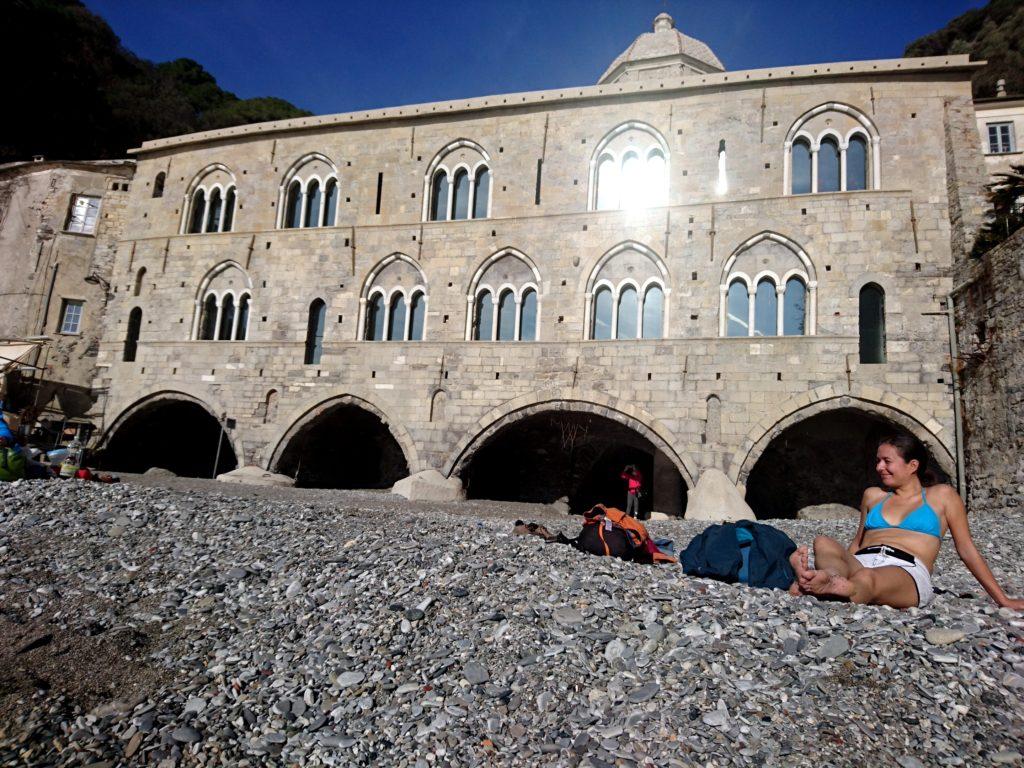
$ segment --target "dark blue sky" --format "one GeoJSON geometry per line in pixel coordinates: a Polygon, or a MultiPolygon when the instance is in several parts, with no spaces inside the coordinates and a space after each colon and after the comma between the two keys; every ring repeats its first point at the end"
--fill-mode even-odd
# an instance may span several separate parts
{"type": "Polygon", "coordinates": [[[461,2],[414,0],[280,0],[85,0],[87,6],[105,18],[130,50],[156,62],[185,56],[197,60],[216,77],[220,85],[242,97],[277,96],[319,114],[458,98],[595,83],[609,63],[664,9],[673,15],[680,30],[709,44],[729,70],[900,56],[908,42],[937,29],[966,10],[984,5],[983,0],[798,0],[693,2],[685,0],[465,0],[461,2]]]}

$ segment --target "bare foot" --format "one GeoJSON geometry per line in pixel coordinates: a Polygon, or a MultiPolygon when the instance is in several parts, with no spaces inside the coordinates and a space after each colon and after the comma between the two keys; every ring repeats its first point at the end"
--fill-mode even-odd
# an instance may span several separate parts
{"type": "Polygon", "coordinates": [[[831,580],[837,576],[834,573],[826,570],[806,570],[799,576],[798,581],[799,588],[805,593],[816,594],[814,595],[827,594],[826,590],[831,580]]]}
{"type": "Polygon", "coordinates": [[[799,582],[802,576],[809,570],[808,563],[808,549],[805,545],[796,549],[790,556],[789,561],[799,582]]]}
{"type": "Polygon", "coordinates": [[[790,586],[788,590],[789,594],[794,597],[800,597],[805,593],[801,590],[798,582],[794,582],[790,586]]]}
{"type": "Polygon", "coordinates": [[[851,580],[833,573],[830,578],[818,594],[840,597],[848,599],[852,599],[857,587],[851,580]]]}

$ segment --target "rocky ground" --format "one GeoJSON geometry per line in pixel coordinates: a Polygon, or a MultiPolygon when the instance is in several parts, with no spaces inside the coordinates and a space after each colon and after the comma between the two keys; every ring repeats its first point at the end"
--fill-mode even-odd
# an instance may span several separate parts
{"type": "MultiPolygon", "coordinates": [[[[527,506],[474,502],[463,505],[411,504],[389,494],[230,487],[199,481],[173,480],[108,486],[71,481],[0,484],[0,765],[187,765],[490,766],[964,765],[1020,764],[1024,750],[1024,617],[996,609],[957,559],[948,541],[940,558],[935,584],[943,591],[929,608],[905,611],[794,599],[786,594],[687,578],[676,568],[626,564],[510,533],[514,517],[536,518],[574,534],[579,523],[527,506]]],[[[982,516],[971,522],[981,550],[1009,589],[1024,593],[1024,515],[982,516]]],[[[848,538],[852,523],[782,521],[778,526],[803,543],[819,531],[848,538]]],[[[675,520],[650,526],[684,545],[702,524],[675,520]]]]}

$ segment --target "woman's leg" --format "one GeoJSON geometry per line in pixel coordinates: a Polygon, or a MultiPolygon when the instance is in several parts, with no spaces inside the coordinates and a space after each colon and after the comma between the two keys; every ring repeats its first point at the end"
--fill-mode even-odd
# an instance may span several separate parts
{"type": "Polygon", "coordinates": [[[839,542],[827,536],[817,536],[813,541],[814,561],[814,569],[809,566],[808,547],[800,547],[791,556],[790,561],[797,578],[790,590],[793,594],[830,594],[823,591],[833,577],[850,578],[864,568],[859,561],[839,542]]]}
{"type": "Polygon", "coordinates": [[[919,605],[919,597],[916,584],[912,576],[903,568],[895,566],[885,566],[877,568],[863,568],[852,576],[848,578],[837,576],[832,578],[824,591],[819,593],[846,598],[855,603],[864,604],[886,605],[896,608],[907,608],[919,605]]]}
{"type": "Polygon", "coordinates": [[[918,605],[919,598],[915,581],[907,571],[900,567],[888,566],[877,568],[866,568],[840,543],[826,536],[819,536],[814,540],[815,568],[808,568],[807,547],[800,548],[790,557],[797,579],[790,591],[795,594],[808,594],[844,598],[859,604],[883,604],[898,608],[906,608],[918,605]]]}

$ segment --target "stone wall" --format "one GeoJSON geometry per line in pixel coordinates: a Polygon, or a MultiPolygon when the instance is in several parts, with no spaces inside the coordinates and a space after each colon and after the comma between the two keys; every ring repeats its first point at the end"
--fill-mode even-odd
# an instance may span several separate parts
{"type": "Polygon", "coordinates": [[[1003,510],[1024,505],[1024,233],[1022,229],[1005,243],[976,260],[965,265],[969,274],[966,287],[955,297],[959,341],[961,394],[964,411],[968,503],[970,509],[1003,510]]]}
{"type": "Polygon", "coordinates": [[[924,439],[948,472],[955,454],[948,329],[942,310],[952,283],[951,217],[974,205],[948,183],[956,159],[977,149],[966,61],[861,64],[855,77],[836,66],[786,71],[708,75],[709,82],[634,85],[499,97],[458,105],[427,105],[371,116],[308,118],[293,127],[245,127],[198,137],[152,141],[142,149],[112,280],[116,291],[101,348],[99,384],[110,391],[104,412],[109,435],[139,403],[176,391],[233,420],[230,437],[240,462],[273,467],[298,424],[333,401],[355,402],[381,417],[402,447],[412,471],[429,467],[456,474],[488,435],[537,408],[585,409],[628,425],[672,461],[689,487],[705,467],[720,467],[742,486],[758,457],[794,422],[833,409],[856,409],[910,429],[924,439]],[[822,105],[836,105],[843,126],[853,108],[877,131],[880,174],[866,191],[785,195],[787,134],[802,116],[822,105]],[[722,338],[723,289],[734,262],[754,275],[783,250],[806,270],[814,291],[809,336],[722,338]],[[642,250],[661,266],[665,290],[665,339],[594,342],[588,332],[589,286],[606,256],[623,246],[642,250]],[[669,153],[668,205],[630,210],[591,211],[594,151],[611,131],[639,120],[663,137],[669,153]],[[493,255],[511,250],[523,255],[539,274],[538,340],[528,343],[469,341],[473,276],[493,255]],[[490,216],[484,220],[423,222],[427,167],[441,148],[463,138],[487,151],[493,175],[490,216]],[[368,285],[378,266],[396,253],[417,271],[428,298],[423,342],[362,342],[368,285]],[[283,183],[292,164],[312,152],[331,158],[343,188],[335,227],[278,229],[283,183]],[[253,300],[246,341],[196,341],[193,334],[205,277],[225,262],[253,300]],[[229,169],[239,194],[233,233],[179,234],[188,204],[187,189],[210,167],[229,169]],[[887,362],[862,366],[858,353],[859,291],[868,282],[885,288],[887,362]],[[328,306],[323,359],[315,366],[302,362],[308,309],[318,297],[328,306]],[[122,361],[129,315],[137,307],[144,315],[136,360],[122,361]],[[728,189],[719,188],[719,146],[726,141],[728,189]],[[165,194],[154,198],[151,187],[160,172],[166,174],[165,194]],[[538,160],[543,159],[541,194],[536,189],[538,160]]]}
{"type": "Polygon", "coordinates": [[[91,388],[108,295],[118,245],[125,228],[125,212],[135,165],[130,161],[54,162],[13,163],[0,169],[0,336],[19,338],[48,335],[50,340],[36,361],[47,369],[37,398],[35,378],[12,380],[12,400],[11,406],[48,405],[57,418],[85,416],[95,403],[91,388]],[[65,231],[74,195],[86,195],[100,198],[99,216],[94,233],[84,234],[65,231]],[[61,333],[62,311],[65,300],[83,301],[83,311],[78,333],[61,333]]]}

